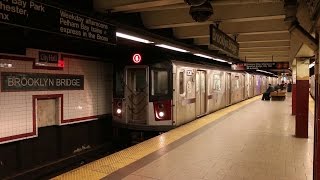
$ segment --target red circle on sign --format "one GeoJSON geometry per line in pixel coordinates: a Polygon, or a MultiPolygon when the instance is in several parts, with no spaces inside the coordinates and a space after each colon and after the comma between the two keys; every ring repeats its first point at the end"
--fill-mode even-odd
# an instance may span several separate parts
{"type": "Polygon", "coordinates": [[[134,63],[136,63],[137,64],[141,62],[142,58],[140,54],[134,54],[132,59],[134,63]]]}

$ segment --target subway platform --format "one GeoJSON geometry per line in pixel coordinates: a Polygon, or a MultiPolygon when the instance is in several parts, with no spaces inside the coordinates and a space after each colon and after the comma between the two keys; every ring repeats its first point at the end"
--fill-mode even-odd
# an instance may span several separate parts
{"type": "Polygon", "coordinates": [[[313,101],[310,97],[309,128],[309,139],[294,138],[295,130],[295,117],[291,115],[291,94],[287,93],[286,101],[261,101],[261,95],[221,110],[199,119],[173,130],[116,153],[93,162],[56,177],[53,179],[102,179],[113,180],[117,179],[132,180],[151,180],[156,179],[175,180],[199,180],[203,179],[214,180],[312,180],[313,168],[313,101]]]}

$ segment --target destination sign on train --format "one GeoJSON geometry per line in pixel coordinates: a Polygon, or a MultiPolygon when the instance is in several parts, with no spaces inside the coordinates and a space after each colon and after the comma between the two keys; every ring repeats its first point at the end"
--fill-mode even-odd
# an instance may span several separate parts
{"type": "Polygon", "coordinates": [[[232,70],[247,70],[264,69],[288,69],[289,67],[289,62],[251,62],[247,63],[240,63],[234,64],[231,66],[232,70]]]}
{"type": "Polygon", "coordinates": [[[53,33],[63,35],[94,41],[102,43],[112,44],[116,44],[116,28],[115,26],[102,21],[72,12],[49,5],[32,0],[0,0],[0,23],[21,27],[53,33]]]}

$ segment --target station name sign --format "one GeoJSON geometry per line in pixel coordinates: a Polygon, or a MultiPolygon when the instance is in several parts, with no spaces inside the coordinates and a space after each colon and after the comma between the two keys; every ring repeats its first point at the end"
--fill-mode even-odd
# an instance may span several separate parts
{"type": "Polygon", "coordinates": [[[49,5],[32,0],[0,0],[0,23],[21,27],[53,33],[63,35],[104,43],[111,44],[116,44],[116,26],[106,23],[102,21],[81,15],[65,10],[49,5]]]}
{"type": "Polygon", "coordinates": [[[59,59],[59,55],[58,53],[54,53],[48,52],[39,51],[39,62],[53,63],[57,64],[59,59]]]}
{"type": "Polygon", "coordinates": [[[234,70],[248,70],[265,69],[288,69],[289,67],[289,62],[254,62],[250,63],[239,63],[231,65],[231,69],[234,70]]]}
{"type": "Polygon", "coordinates": [[[84,90],[84,75],[66,75],[68,74],[62,75],[49,74],[31,73],[6,72],[1,72],[1,91],[4,92],[27,91],[42,91],[65,90],[84,90]]]}
{"type": "Polygon", "coordinates": [[[235,56],[238,56],[239,54],[239,44],[234,40],[226,34],[213,25],[210,25],[210,45],[219,50],[222,50],[235,56]]]}

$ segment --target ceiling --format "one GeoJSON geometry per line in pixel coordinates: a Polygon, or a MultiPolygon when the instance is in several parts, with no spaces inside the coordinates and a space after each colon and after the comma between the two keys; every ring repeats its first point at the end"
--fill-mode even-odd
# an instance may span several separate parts
{"type": "Polygon", "coordinates": [[[139,13],[142,22],[145,27],[151,30],[164,29],[172,29],[173,36],[178,39],[191,39],[194,45],[205,46],[209,46],[209,25],[219,22],[219,29],[234,38],[236,36],[240,47],[239,58],[244,61],[250,62],[265,61],[288,61],[292,60],[293,53],[290,49],[292,43],[290,38],[290,34],[284,21],[285,15],[284,2],[281,0],[215,0],[211,2],[214,13],[208,21],[201,23],[195,22],[189,14],[189,6],[182,0],[94,0],[94,6],[96,11],[103,12],[110,11],[128,15],[129,18],[131,13],[139,13]]]}

